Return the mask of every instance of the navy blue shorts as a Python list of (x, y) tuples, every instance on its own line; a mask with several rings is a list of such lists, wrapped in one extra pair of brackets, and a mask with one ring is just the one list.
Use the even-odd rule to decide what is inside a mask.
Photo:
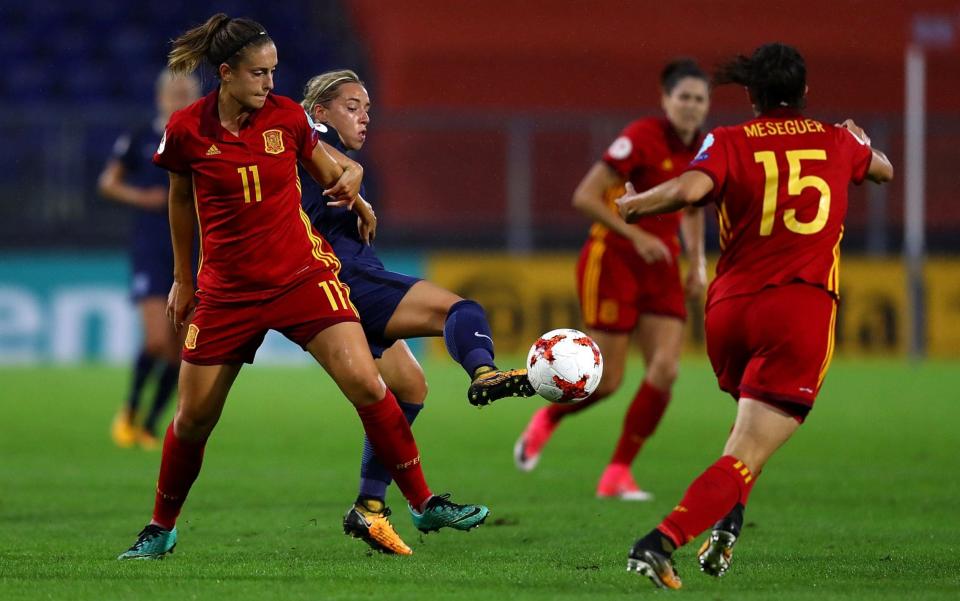
[(374, 358), (380, 358), (385, 350), (396, 341), (383, 336), (387, 324), (405, 295), (421, 278), (414, 277), (369, 266), (344, 264), (339, 274), (340, 280), (349, 286), (351, 300), (358, 311), (361, 319), (361, 323)]
[(150, 297), (167, 297), (173, 283), (173, 269), (172, 258), (163, 253), (158, 256), (143, 256), (138, 253), (133, 253), (132, 261), (131, 300), (138, 302)]

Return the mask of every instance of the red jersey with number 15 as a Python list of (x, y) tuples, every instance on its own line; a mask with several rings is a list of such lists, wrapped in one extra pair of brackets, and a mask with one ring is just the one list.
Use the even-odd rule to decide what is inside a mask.
[(301, 209), (301, 187), (296, 162), (309, 160), (318, 140), (300, 105), (285, 97), (269, 94), (263, 107), (251, 113), (236, 136), (221, 126), (218, 110), (218, 90), (214, 92), (172, 115), (153, 162), (167, 170), (192, 176), (195, 204), (199, 224), (201, 251), (197, 280), (200, 297), (223, 302), (247, 302), (267, 299), (277, 295), (312, 269), (339, 269), (339, 263)]
[(808, 118), (791, 109), (777, 109), (741, 125), (717, 128), (706, 137), (700, 150), (687, 170), (700, 170), (713, 179), (714, 189), (707, 200), (717, 202), (721, 255), (708, 294), (708, 306), (730, 296), (749, 294), (765, 288), (799, 281), (821, 287), (837, 298), (839, 293), (839, 248), (847, 209), (849, 184), (863, 182), (872, 158), (871, 148), (848, 130)]

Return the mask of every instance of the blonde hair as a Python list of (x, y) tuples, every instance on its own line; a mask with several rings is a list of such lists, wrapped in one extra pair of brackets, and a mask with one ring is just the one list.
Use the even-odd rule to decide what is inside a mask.
[(301, 104), (308, 113), (312, 115), (313, 108), (318, 104), (327, 107), (337, 97), (340, 87), (345, 84), (352, 83), (364, 85), (364, 83), (353, 70), (343, 70), (329, 71), (313, 77), (308, 81), (304, 89), (304, 97)]
[(231, 18), (223, 13), (217, 13), (209, 18), (206, 22), (189, 30), (174, 40), (168, 58), (168, 68), (174, 73), (180, 75), (190, 74), (198, 68), (202, 60), (206, 59), (215, 68), (224, 63), (236, 68), (240, 56), (245, 48), (259, 46), (272, 42), (262, 25), (250, 19), (244, 18)]

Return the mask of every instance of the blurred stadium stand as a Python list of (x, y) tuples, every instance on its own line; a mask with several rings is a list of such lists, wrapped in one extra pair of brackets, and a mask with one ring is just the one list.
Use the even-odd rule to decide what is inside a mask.
[[(774, 39), (797, 45), (808, 60), (810, 115), (830, 121), (851, 116), (868, 130), (876, 146), (888, 151), (899, 173), (892, 186), (863, 186), (853, 189), (845, 238), (844, 301), (837, 327), (840, 352), (905, 355), (920, 332), (931, 356), (960, 357), (960, 204), (954, 199), (960, 189), (960, 39), (927, 52), (926, 227), (928, 251), (953, 257), (925, 263), (925, 303), (912, 302), (913, 281), (902, 260), (904, 179), (904, 55), (918, 14), (949, 20), (948, 37), (960, 31), (960, 0), (805, 0), (744, 0), (735, 2), (616, 0), (487, 0), (482, 3), (440, 0), (289, 0), (285, 2), (164, 0), (155, 2), (45, 0), (2, 4), (0, 52), (9, 62), (0, 86), (5, 110), (0, 115), (0, 362), (123, 360), (134, 350), (137, 318), (127, 302), (126, 250), (130, 212), (96, 194), (96, 179), (118, 134), (151, 118), (155, 76), (164, 63), (169, 39), (217, 11), (259, 19), (277, 42), (280, 59), (276, 92), (298, 98), (307, 77), (330, 68), (353, 67), (367, 83), (373, 101), (372, 134), (362, 155), (368, 192), (380, 215), (379, 246), (392, 252), (388, 264), (476, 297), (489, 309), (500, 349), (518, 353), (540, 331), (577, 321), (571, 264), (587, 230), (587, 222), (569, 206), (574, 186), (625, 124), (636, 117), (660, 114), (657, 78), (663, 63), (679, 55), (696, 57), (707, 70), (721, 60)], [(741, 121), (750, 115), (742, 91), (729, 86), (715, 92), (709, 125)], [(299, 350), (269, 342), (259, 358), (284, 362), (302, 360)], [(490, 283), (484, 259), (508, 275)], [(692, 319), (691, 348), (700, 348), (699, 319)], [(217, 83), (209, 70), (204, 76), (205, 91)], [(716, 230), (708, 232), (708, 247), (716, 251)]]
[[(335, 1), (291, 0), (266, 5), (252, 0), (205, 3), (176, 0), (137, 3), (112, 0), (93, 0), (81, 3), (65, 0), (44, 0), (40, 2), (3, 2), (0, 48), (9, 64), (7, 77), (0, 78), (0, 91), (6, 108), (0, 116), (0, 198), (0, 248), (113, 248), (125, 246), (128, 215), (123, 208), (97, 197), (95, 180), (120, 132), (153, 118), (154, 79), (165, 62), (170, 39), (219, 10), (234, 16), (250, 16), (263, 23), (277, 43), (281, 60), (277, 78), (277, 92), (298, 98), (304, 82), (312, 74), (341, 65), (357, 63), (356, 44), (345, 27), (340, 4)], [(216, 79), (209, 69), (204, 75), (204, 90), (211, 89)]]
[[(380, 210), (383, 243), (401, 247), (511, 248), (518, 251), (575, 247), (583, 238), (586, 223), (568, 205), (573, 186), (624, 124), (634, 117), (659, 113), (656, 79), (661, 64), (679, 54), (694, 56), (706, 66), (768, 40), (771, 34), (802, 49), (809, 62), (811, 114), (832, 120), (851, 115), (902, 165), (903, 56), (911, 14), (939, 10), (960, 15), (957, 0), (879, 1), (862, 11), (852, 2), (844, 15), (831, 0), (804, 2), (804, 16), (775, 8), (789, 3), (710, 3), (683, 1), (668, 5), (610, 0), (594, 2), (489, 0), (480, 11), (456, 2), (417, 0), (391, 3), (374, 0), (294, 0), (268, 5), (252, 1), (218, 2), (214, 9), (260, 19), (277, 41), (281, 56), (276, 91), (296, 98), (309, 75), (332, 67), (353, 66), (367, 80), (374, 100), (373, 134), (365, 151), (371, 197)], [(80, 4), (66, 0), (5, 5), (0, 50), (12, 61), (0, 87), (7, 109), (0, 117), (2, 173), (0, 177), (0, 246), (5, 247), (120, 247), (125, 240), (126, 212), (96, 196), (95, 179), (118, 133), (150, 115), (154, 75), (163, 64), (169, 39), (214, 11), (210, 5), (183, 0), (143, 3), (96, 0)], [(960, 79), (942, 75), (960, 72), (956, 49), (930, 56), (927, 196), (929, 249), (934, 252), (960, 252), (960, 206), (953, 199), (960, 186), (954, 166), (960, 144)], [(847, 250), (889, 255), (900, 251), (902, 236), (902, 184), (879, 189), (863, 187), (853, 191), (846, 241)], [(711, 124), (743, 119), (748, 112), (739, 90), (723, 89), (716, 94)], [(208, 71), (205, 90), (216, 82)], [(746, 27), (716, 27), (720, 21)]]

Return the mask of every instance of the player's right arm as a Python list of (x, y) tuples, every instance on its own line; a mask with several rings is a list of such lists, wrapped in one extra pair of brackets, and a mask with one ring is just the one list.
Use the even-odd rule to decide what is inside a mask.
[(107, 199), (130, 205), (141, 209), (157, 211), (165, 209), (167, 200), (167, 190), (161, 186), (156, 186), (147, 188), (130, 185), (126, 183), (126, 176), (129, 169), (137, 164), (135, 152), (138, 151), (130, 134), (124, 134), (115, 141), (112, 155), (98, 178), (98, 192)]
[(164, 209), (167, 201), (167, 191), (161, 186), (155, 186), (146, 188), (129, 185), (125, 181), (126, 170), (121, 162), (115, 159), (110, 159), (98, 179), (98, 192), (106, 198), (142, 209), (157, 211)]
[(629, 182), (626, 186), (626, 193), (616, 201), (621, 215), (626, 222), (633, 222), (641, 217), (672, 212), (695, 205), (705, 198), (714, 188), (713, 179), (701, 171), (692, 170), (683, 173), (679, 176), (641, 193), (637, 193)]
[(598, 161), (581, 181), (574, 193), (572, 203), (575, 208), (595, 222), (601, 224), (612, 231), (633, 242), (634, 248), (646, 262), (651, 263), (662, 260), (670, 262), (672, 254), (668, 247), (659, 238), (630, 225), (609, 209), (606, 203), (607, 190), (623, 187), (625, 179), (604, 161)]
[(194, 233), (193, 183), (190, 173), (179, 173), (171, 171), (169, 175), (169, 218), (174, 259), (174, 281), (169, 294), (166, 313), (178, 332), (186, 320), (195, 303), (195, 290), (191, 266), (192, 262)]

